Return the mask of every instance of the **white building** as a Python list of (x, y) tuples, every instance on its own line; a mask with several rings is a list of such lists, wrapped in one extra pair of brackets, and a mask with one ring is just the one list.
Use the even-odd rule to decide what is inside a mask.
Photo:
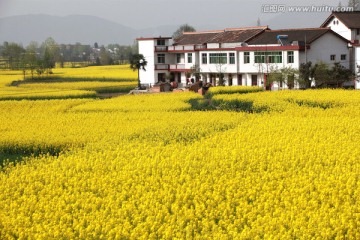
[(360, 37), (360, 11), (356, 11), (352, 12), (333, 12), (320, 27), (330, 27), (334, 31), (345, 38), (351, 42), (349, 54), (350, 58), (345, 61), (349, 61), (350, 68), (355, 74), (357, 78), (355, 81), (355, 88), (360, 90), (360, 43), (359, 45)]
[[(200, 70), (202, 81), (217, 84), (219, 73), (223, 74), (226, 85), (264, 86), (266, 82), (266, 76), (273, 69), (287, 67), (298, 69), (301, 63), (309, 61), (314, 63), (321, 61), (331, 65), (344, 59), (349, 59), (348, 40), (328, 28), (294, 29), (271, 30), (266, 27), (251, 27), (247, 28), (229, 29), (213, 31), (185, 33), (177, 39), (165, 38), (138, 38), (139, 52), (144, 55), (148, 62), (147, 71), (139, 73), (142, 83), (154, 84), (167, 79), (178, 82), (184, 86), (189, 78), (195, 79), (194, 75), (188, 76), (191, 69), (195, 67)], [(274, 84), (272, 88), (287, 88), (288, 86)], [(341, 61), (342, 65), (349, 69), (349, 61)]]

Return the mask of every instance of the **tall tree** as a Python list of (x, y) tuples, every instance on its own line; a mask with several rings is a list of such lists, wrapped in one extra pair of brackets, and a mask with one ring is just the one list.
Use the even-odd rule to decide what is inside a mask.
[(310, 88), (311, 86), (311, 79), (313, 78), (314, 68), (312, 67), (312, 63), (310, 60), (309, 62), (300, 64), (299, 71), (299, 82), (301, 87), (304, 88)]
[(195, 28), (188, 24), (184, 24), (182, 25), (173, 33), (172, 38), (175, 39), (179, 37), (185, 32), (195, 32), (196, 30)]
[(12, 43), (5, 42), (4, 45), (2, 53), (2, 56), (8, 60), (8, 67), (11, 69), (15, 69), (20, 67), (20, 62), (22, 57), (25, 52), (25, 49), (20, 45), (16, 43)]
[(332, 78), (331, 77), (330, 84), (333, 86), (338, 87), (342, 87), (345, 82), (352, 80), (354, 76), (351, 70), (348, 69), (339, 63), (335, 63), (331, 70), (331, 74)]
[(140, 70), (142, 70), (146, 71), (147, 62), (145, 58), (142, 54), (134, 54), (131, 59), (130, 62), (130, 68), (134, 71), (138, 70), (138, 88), (141, 89), (140, 72)]
[(55, 66), (56, 61), (60, 59), (60, 50), (59, 46), (53, 38), (49, 37), (43, 42), (40, 48), (41, 48), (41, 54), (43, 58), (44, 62), (44, 66), (49, 70)]
[(360, 10), (360, 0), (349, 0), (348, 5), (349, 7), (353, 7), (354, 10)]

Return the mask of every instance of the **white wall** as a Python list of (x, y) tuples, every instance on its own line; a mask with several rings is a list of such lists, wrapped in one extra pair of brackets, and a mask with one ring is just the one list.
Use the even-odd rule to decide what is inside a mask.
[(147, 64), (146, 71), (142, 70), (140, 70), (140, 80), (142, 84), (154, 84), (155, 82), (155, 55), (154, 51), (155, 41), (157, 40), (139, 40), (138, 42), (139, 50), (139, 54), (143, 54), (147, 62)]
[(358, 46), (354, 48), (355, 54), (355, 72), (357, 79), (357, 81), (355, 83), (355, 87), (356, 89), (360, 89), (360, 69), (357, 67), (360, 66), (360, 46)]
[[(221, 72), (228, 73), (237, 73), (238, 67), (237, 69), (238, 63), (238, 59), (237, 54), (239, 54), (235, 51), (218, 51), (220, 52), (212, 51), (200, 51), (198, 54), (198, 59), (197, 63), (198, 63), (200, 67), (202, 72), (209, 73), (217, 73), (221, 71)], [(226, 53), (227, 55), (227, 64), (210, 64), (210, 53)], [(235, 64), (230, 64), (230, 60), (229, 53), (234, 53), (235, 55)], [(202, 56), (203, 52), (207, 54), (207, 64), (203, 64), (202, 61)]]
[(254, 51), (250, 52), (250, 63), (244, 63), (244, 52), (240, 51), (238, 56), (239, 68), (239, 72), (242, 73), (255, 73), (262, 72), (267, 73), (268, 71), (269, 73), (272, 68), (276, 68), (280, 69), (286, 67), (291, 67), (297, 69), (299, 68), (300, 62), (300, 57), (299, 52), (298, 50), (294, 50), (294, 63), (288, 63), (287, 54), (287, 49), (286, 51), (282, 51), (282, 63), (277, 63), (265, 64), (255, 63), (255, 53)]
[[(329, 27), (335, 32), (347, 39), (350, 40), (352, 40), (352, 34), (351, 30), (346, 27), (338, 18), (334, 17), (334, 19), (326, 26)], [(335, 20), (335, 24), (334, 22)]]
[[(330, 64), (328, 65), (330, 66), (336, 62), (340, 62), (345, 68), (350, 68), (350, 57), (348, 48), (348, 44), (333, 34), (329, 32), (324, 35), (320, 38), (311, 44), (311, 48), (307, 52), (307, 60), (312, 62), (313, 64), (320, 61)], [(341, 60), (341, 54), (346, 54), (347, 56), (345, 61)], [(330, 55), (337, 55), (335, 61), (330, 60)]]

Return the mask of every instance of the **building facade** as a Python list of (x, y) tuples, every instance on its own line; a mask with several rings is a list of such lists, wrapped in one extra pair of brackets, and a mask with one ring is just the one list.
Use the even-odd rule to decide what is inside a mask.
[[(346, 37), (354, 34), (354, 31), (342, 34), (333, 31), (330, 27), (272, 30), (265, 26), (260, 27), (234, 28), (212, 31), (185, 33), (176, 39), (167, 37), (149, 38), (138, 38), (139, 52), (144, 55), (148, 62), (147, 70), (140, 72), (141, 83), (151, 85), (165, 81), (177, 81), (180, 87), (187, 85), (189, 81), (201, 80), (205, 83), (209, 82), (213, 85), (218, 85), (221, 76), (227, 86), (237, 85), (250, 86), (266, 86), (267, 75), (276, 69), (288, 68), (299, 69), (300, 65), (309, 61), (313, 63), (324, 62), (330, 66), (339, 61), (345, 68), (353, 68), (351, 58), (359, 53), (358, 47), (351, 43)], [(283, 83), (273, 83), (271, 87), (277, 89), (290, 87)], [(299, 84), (292, 87), (299, 88)], [(349, 50), (353, 47), (358, 50)]]
[(356, 89), (360, 89), (360, 43), (359, 45), (360, 39), (360, 11), (355, 11), (351, 12), (333, 12), (325, 21), (320, 27), (328, 27), (332, 29), (332, 30), (345, 38), (350, 41), (349, 48), (349, 59), (345, 60), (349, 62), (350, 68), (354, 73), (356, 77), (354, 83)]

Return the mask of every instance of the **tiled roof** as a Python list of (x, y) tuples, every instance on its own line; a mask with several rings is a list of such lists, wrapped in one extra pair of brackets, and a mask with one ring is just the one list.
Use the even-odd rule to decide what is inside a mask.
[(334, 17), (338, 18), (341, 22), (345, 24), (348, 28), (353, 29), (360, 29), (360, 11), (354, 11), (352, 12), (333, 12), (321, 26), (322, 27), (326, 27), (332, 20), (333, 22)]
[(278, 44), (277, 36), (280, 35), (287, 35), (288, 37), (288, 42), (298, 41), (302, 41), (308, 43), (306, 44), (310, 44), (323, 35), (329, 32), (330, 32), (341, 38), (345, 41), (347, 41), (346, 40), (328, 28), (306, 28), (302, 29), (291, 29), (271, 30), (267, 30), (258, 36), (248, 42), (251, 45), (274, 44)]
[(213, 38), (214, 36), (218, 34), (219, 33), (211, 32), (203, 32), (201, 33), (185, 33), (176, 39), (174, 39), (174, 45), (195, 45), (207, 43), (209, 39)]
[(246, 42), (253, 37), (264, 31), (264, 29), (244, 29), (246, 30), (241, 30), (225, 31), (216, 35), (209, 41), (207, 42), (212, 43), (229, 43)]
[(230, 28), (222, 30), (211, 31), (201, 32), (193, 32), (185, 33), (178, 38), (174, 40), (174, 45), (191, 45), (211, 43), (228, 43), (245, 42), (259, 34), (264, 31), (268, 27), (249, 27), (247, 28)]

